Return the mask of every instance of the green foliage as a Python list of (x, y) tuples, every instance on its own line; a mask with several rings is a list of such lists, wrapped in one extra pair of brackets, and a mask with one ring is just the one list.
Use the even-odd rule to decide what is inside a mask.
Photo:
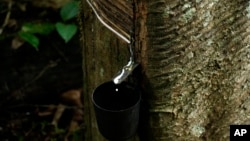
[(38, 50), (38, 47), (40, 43), (39, 38), (34, 34), (49, 35), (54, 29), (54, 24), (50, 23), (26, 23), (22, 25), (21, 29), (22, 30), (18, 32), (18, 34), (22, 39), (26, 41), (30, 44), (37, 50)]
[(60, 36), (64, 39), (65, 43), (66, 43), (76, 34), (77, 30), (77, 26), (74, 24), (66, 24), (59, 22), (55, 24), (56, 28), (56, 29)]
[(61, 128), (58, 128), (56, 125), (55, 128), (55, 133), (58, 134), (62, 134), (66, 132), (66, 130)]
[(81, 136), (78, 134), (80, 134), (79, 131), (75, 131), (73, 134), (73, 141), (80, 141), (81, 140)]
[(23, 137), (19, 137), (18, 141), (24, 141), (24, 138)]
[(37, 50), (38, 50), (38, 48), (40, 41), (39, 40), (34, 34), (27, 32), (20, 31), (19, 33), (18, 31), (18, 34), (22, 39), (26, 41), (30, 44)]
[(64, 5), (60, 10), (60, 15), (63, 22), (59, 21), (55, 23), (47, 23), (49, 22), (43, 23), (26, 23), (22, 25), (21, 29), (18, 33), (19, 36), (24, 40), (34, 47), (37, 51), (40, 43), (39, 38), (35, 35), (37, 34), (44, 35), (48, 35), (54, 31), (56, 28), (56, 30), (61, 38), (65, 41), (65, 43), (69, 42), (76, 33), (77, 31), (77, 24), (67, 23), (66, 22), (76, 17), (79, 11), (78, 2), (74, 1), (73, 1)]
[(79, 11), (78, 2), (74, 1), (73, 1), (71, 2), (70, 2), (63, 6), (60, 11), (60, 15), (62, 19), (64, 22), (69, 20), (77, 16), (77, 15)]
[[(74, 24), (68, 24), (60, 22), (57, 22), (55, 26), (56, 26), (56, 29), (59, 35), (64, 39), (65, 43), (66, 43), (76, 34), (77, 30), (77, 26)], [(79, 11), (78, 2), (74, 1), (73, 1), (66, 4), (62, 7), (60, 11), (60, 15), (63, 21), (65, 22), (71, 19), (76, 17)]]
[(37, 33), (43, 35), (49, 35), (54, 29), (54, 24), (50, 23), (26, 23), (22, 25), (21, 31), (31, 33)]

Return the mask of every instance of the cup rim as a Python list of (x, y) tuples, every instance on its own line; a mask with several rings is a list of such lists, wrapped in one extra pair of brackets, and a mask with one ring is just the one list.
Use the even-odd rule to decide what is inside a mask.
[[(114, 81), (109, 81), (105, 82), (99, 85), (93, 90), (92, 94), (92, 98), (91, 98), (94, 105), (95, 106), (99, 109), (103, 110), (103, 111), (115, 113), (120, 112), (127, 111), (132, 109), (138, 105), (140, 103), (141, 99), (141, 94), (139, 90), (140, 89), (135, 88), (136, 90), (137, 92), (138, 90), (138, 98), (136, 102), (136, 103), (129, 107), (124, 109), (118, 110), (112, 110), (104, 108), (97, 104), (94, 99), (94, 95), (96, 90), (101, 86), (105, 84), (112, 83), (115, 85), (113, 82)], [(132, 85), (128, 82), (122, 82), (127, 84), (129, 84), (127, 85), (134, 86)]]

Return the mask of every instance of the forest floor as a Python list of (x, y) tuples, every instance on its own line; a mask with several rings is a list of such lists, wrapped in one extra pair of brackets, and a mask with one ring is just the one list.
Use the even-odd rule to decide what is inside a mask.
[[(44, 22), (55, 23), (61, 20), (60, 13), (60, 9), (68, 0), (59, 0), (55, 1), (47, 0), (4, 0), (0, 2), (0, 93), (0, 140), (3, 141), (67, 141), (78, 141), (83, 140), (84, 129), (83, 124), (82, 88), (82, 57), (80, 41), (80, 34), (78, 30), (76, 35), (67, 43), (62, 39), (56, 31), (52, 31), (49, 35), (36, 35), (39, 39), (39, 46), (36, 48), (19, 36), (19, 32), (25, 23), (40, 23)], [(77, 18), (70, 20), (70, 22), (77, 25)]]

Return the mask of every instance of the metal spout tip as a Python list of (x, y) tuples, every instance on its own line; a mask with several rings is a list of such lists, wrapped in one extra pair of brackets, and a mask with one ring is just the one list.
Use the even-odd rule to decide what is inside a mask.
[(127, 79), (127, 78), (139, 64), (139, 63), (130, 62), (125, 66), (123, 68), (113, 79), (114, 84), (116, 84), (116, 85), (121, 83)]
[(113, 80), (114, 84), (118, 85), (119, 84), (122, 82), (119, 80), (114, 78)]

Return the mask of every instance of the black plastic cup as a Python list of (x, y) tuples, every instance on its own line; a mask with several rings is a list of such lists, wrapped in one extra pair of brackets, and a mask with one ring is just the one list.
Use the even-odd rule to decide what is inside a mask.
[(101, 134), (106, 138), (111, 141), (124, 141), (132, 137), (136, 132), (139, 120), (139, 116), (140, 102), (141, 98), (140, 91), (127, 82), (123, 82), (117, 85), (110, 81), (98, 86), (95, 90), (92, 96), (92, 100), (94, 105), (95, 113), (98, 127)]

